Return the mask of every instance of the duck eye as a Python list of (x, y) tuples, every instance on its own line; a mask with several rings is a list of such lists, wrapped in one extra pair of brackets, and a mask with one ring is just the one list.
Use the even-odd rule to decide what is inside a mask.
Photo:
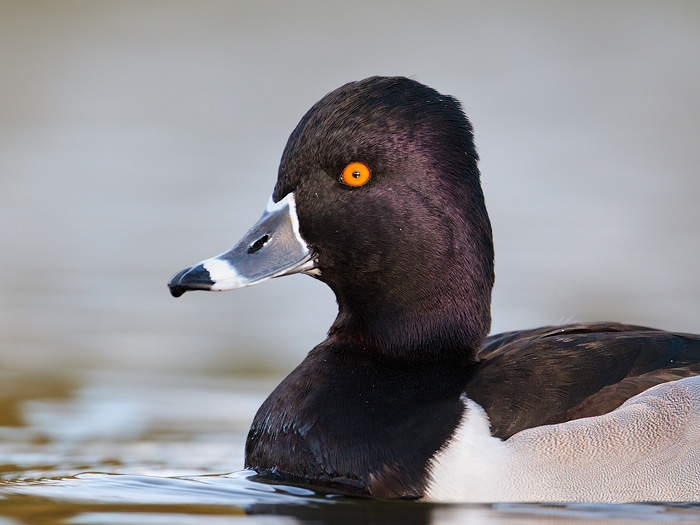
[(341, 178), (342, 183), (352, 186), (360, 186), (365, 184), (370, 179), (370, 171), (369, 167), (362, 163), (354, 162), (344, 168)]

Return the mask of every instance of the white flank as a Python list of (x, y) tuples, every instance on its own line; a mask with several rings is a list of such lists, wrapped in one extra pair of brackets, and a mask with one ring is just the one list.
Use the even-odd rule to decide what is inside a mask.
[(432, 480), (426, 499), (441, 501), (459, 501), (482, 502), (492, 501), (503, 485), (502, 477), (508, 460), (508, 452), (506, 444), (501, 440), (491, 435), (488, 418), (482, 407), (464, 396), (465, 410), (462, 420), (454, 434), (450, 443), (434, 457), (430, 470)]
[(635, 501), (700, 501), (700, 375), (655, 386), (630, 399), (617, 409), (605, 415), (524, 430), (504, 442), (484, 433), (485, 413), (474, 402), (468, 401), (464, 419), (448, 447), (436, 455), (431, 472), (433, 481), (426, 499), (446, 501), (581, 501), (617, 503)]

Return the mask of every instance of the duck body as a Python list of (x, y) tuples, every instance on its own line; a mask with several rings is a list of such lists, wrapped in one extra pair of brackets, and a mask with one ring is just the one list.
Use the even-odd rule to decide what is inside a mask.
[(278, 481), (319, 485), (377, 497), (464, 501), (585, 501), (700, 500), (700, 336), (611, 323), (577, 324), (487, 336), (490, 326), (490, 301), (493, 282), (493, 247), (470, 125), (456, 100), (410, 79), (375, 77), (346, 85), (323, 97), (302, 119), (286, 145), (272, 198), (260, 220), (232, 250), (175, 274), (169, 284), (173, 296), (189, 290), (229, 290), (294, 273), (307, 273), (331, 286), (340, 310), (327, 338), (274, 390), (255, 416), (246, 445), (245, 467)]
[(465, 501), (465, 495), (473, 502), (522, 501), (575, 501), (617, 503), (636, 501), (698, 501), (700, 493), (700, 480), (698, 474), (700, 467), (700, 415), (697, 410), (700, 402), (700, 375), (657, 385), (629, 399), (620, 407), (603, 415), (570, 420), (564, 423), (534, 427), (521, 431), (504, 441), (493, 436), (489, 430), (488, 418), (480, 407), (470, 400), (465, 400), (468, 415), (454, 434), (453, 443), (436, 455), (430, 468), (432, 482), (428, 488), (425, 498), (442, 501)]
[(246, 466), (276, 481), (320, 485), (380, 497), (482, 502), (507, 501), (696, 501), (700, 495), (700, 376), (692, 376), (700, 367), (700, 337), (609, 323), (596, 323), (551, 327), (488, 337), (482, 351), (486, 354), (483, 362), (411, 363), (331, 339), (318, 346), (273, 392), (256, 414), (246, 445)]

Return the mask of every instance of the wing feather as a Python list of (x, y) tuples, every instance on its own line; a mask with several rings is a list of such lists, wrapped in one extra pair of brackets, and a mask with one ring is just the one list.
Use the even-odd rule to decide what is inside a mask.
[(504, 439), (526, 428), (604, 414), (618, 407), (628, 399), (652, 386), (673, 380), (700, 374), (700, 335), (667, 332), (640, 326), (611, 323), (590, 323), (550, 327), (500, 334), (487, 338), (477, 355), (481, 362), (466, 389), (468, 397), (481, 405), (488, 414), (493, 434)]

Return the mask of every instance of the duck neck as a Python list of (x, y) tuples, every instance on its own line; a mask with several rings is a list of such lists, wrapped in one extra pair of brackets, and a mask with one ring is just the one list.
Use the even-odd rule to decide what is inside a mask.
[(490, 329), (490, 309), (491, 289), (490, 282), (481, 288), (464, 286), (464, 280), (447, 279), (440, 282), (427, 283), (422, 287), (425, 294), (413, 294), (410, 300), (401, 297), (400, 293), (387, 293), (385, 285), (379, 294), (371, 290), (353, 289), (352, 293), (336, 294), (340, 312), (330, 330), (329, 335), (376, 351), (386, 356), (425, 361), (476, 361), (476, 353)]

